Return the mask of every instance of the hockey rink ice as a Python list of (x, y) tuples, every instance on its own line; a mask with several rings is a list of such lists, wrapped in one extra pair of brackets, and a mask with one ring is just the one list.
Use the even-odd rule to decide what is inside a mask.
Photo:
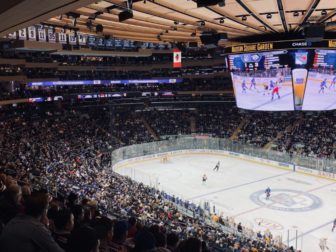
[[(288, 239), (290, 244), (305, 252), (321, 252), (319, 245), (321, 238), (326, 238), (329, 249), (324, 251), (336, 251), (336, 230), (331, 232), (333, 221), (336, 217), (336, 181), (330, 180), (298, 173), (271, 166), (217, 154), (204, 154), (198, 153), (169, 156), (168, 162), (164, 164), (158, 159), (139, 161), (123, 165), (116, 170), (119, 174), (126, 175), (138, 181), (158, 188), (183, 199), (198, 203), (207, 201), (215, 205), (217, 213), (223, 213), (224, 217), (228, 216), (233, 218), (236, 223), (241, 222), (245, 226), (251, 228), (255, 231), (263, 231), (268, 229), (276, 236), (282, 237), (283, 242), (287, 244)], [(265, 199), (264, 189), (271, 187), (272, 192), (269, 200)], [(203, 185), (201, 179), (205, 173), (209, 180)], [(220, 161), (220, 168), (218, 172), (213, 171), (214, 166)], [(298, 236), (297, 241), (295, 237), (296, 231)]]

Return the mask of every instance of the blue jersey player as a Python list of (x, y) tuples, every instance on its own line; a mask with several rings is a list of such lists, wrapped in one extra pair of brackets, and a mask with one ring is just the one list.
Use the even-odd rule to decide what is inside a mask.
[(271, 194), (271, 190), (270, 187), (267, 187), (265, 191), (266, 196), (266, 200), (268, 200)]
[(320, 89), (318, 93), (320, 94), (322, 92), (324, 95), (324, 90), (327, 86), (327, 79), (324, 79), (320, 84)]
[(247, 88), (245, 80), (243, 80), (242, 85), (242, 93), (246, 93), (246, 90)]
[(254, 76), (251, 80), (250, 88), (248, 89), (252, 89), (252, 86), (255, 90), (256, 88), (256, 82)]
[(329, 89), (331, 89), (333, 87), (335, 90), (336, 80), (336, 76), (334, 76), (334, 78), (332, 80), (331, 85), (330, 83)]

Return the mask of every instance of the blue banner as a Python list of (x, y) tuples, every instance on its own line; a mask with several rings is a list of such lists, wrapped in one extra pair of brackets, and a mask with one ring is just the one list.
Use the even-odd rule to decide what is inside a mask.
[(124, 85), (135, 84), (175, 84), (182, 83), (182, 79), (145, 79), (143, 80), (78, 80), (60, 81), (56, 81), (34, 82), (30, 82), (28, 83), (28, 87), (42, 87), (61, 86), (65, 86), (86, 85), (107, 85), (120, 84)]

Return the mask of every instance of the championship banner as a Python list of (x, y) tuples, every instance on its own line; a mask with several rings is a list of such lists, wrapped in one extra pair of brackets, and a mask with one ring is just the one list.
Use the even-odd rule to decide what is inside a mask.
[(31, 26), (29, 27), (28, 28), (28, 39), (32, 41), (36, 41), (36, 30), (35, 26)]
[(45, 42), (46, 40), (46, 30), (43, 28), (38, 28), (38, 40), (41, 42)]
[(181, 60), (182, 55), (181, 51), (179, 49), (175, 48), (173, 50), (173, 67), (176, 68), (181, 68), (182, 66), (182, 58)]
[(19, 39), (22, 40), (26, 40), (27, 39), (27, 35), (25, 27), (24, 29), (21, 29), (17, 32), (19, 32)]
[(77, 38), (76, 34), (72, 32), (72, 33), (69, 34), (69, 44), (74, 45), (78, 44), (77, 43)]
[(78, 39), (78, 44), (81, 45), (86, 45), (87, 37), (86, 35), (79, 33), (77, 33)]
[(54, 29), (48, 29), (48, 42), (51, 43), (56, 43), (56, 33), (52, 30)]
[(10, 33), (6, 36), (11, 39), (16, 39), (17, 35), (17, 33), (15, 32), (11, 32), (13, 33)]
[(64, 44), (68, 43), (67, 42), (67, 37), (66, 33), (62, 32), (58, 33), (58, 39), (59, 43)]

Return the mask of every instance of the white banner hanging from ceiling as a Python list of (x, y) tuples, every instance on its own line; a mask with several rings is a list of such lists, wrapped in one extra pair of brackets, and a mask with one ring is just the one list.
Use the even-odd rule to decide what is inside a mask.
[(58, 33), (58, 39), (59, 43), (64, 44), (68, 43), (67, 42), (67, 34), (63, 32), (59, 32), (61, 33)]
[(81, 45), (86, 45), (87, 39), (87, 35), (79, 33), (77, 33), (78, 39), (78, 44)]
[(45, 42), (46, 40), (46, 30), (44, 28), (40, 27), (38, 29), (38, 40), (41, 42)]
[(19, 32), (19, 39), (22, 40), (26, 40), (27, 38), (27, 33), (25, 28), (23, 29), (21, 29), (17, 32)]
[(49, 30), (48, 28), (48, 41), (51, 43), (56, 43), (56, 32), (55, 34), (54, 29), (50, 28)]
[(77, 35), (73, 32), (72, 31), (69, 35), (69, 44), (74, 45), (78, 44), (77, 43)]
[(29, 27), (28, 28), (28, 39), (32, 41), (36, 41), (36, 28), (35, 26), (31, 26)]

